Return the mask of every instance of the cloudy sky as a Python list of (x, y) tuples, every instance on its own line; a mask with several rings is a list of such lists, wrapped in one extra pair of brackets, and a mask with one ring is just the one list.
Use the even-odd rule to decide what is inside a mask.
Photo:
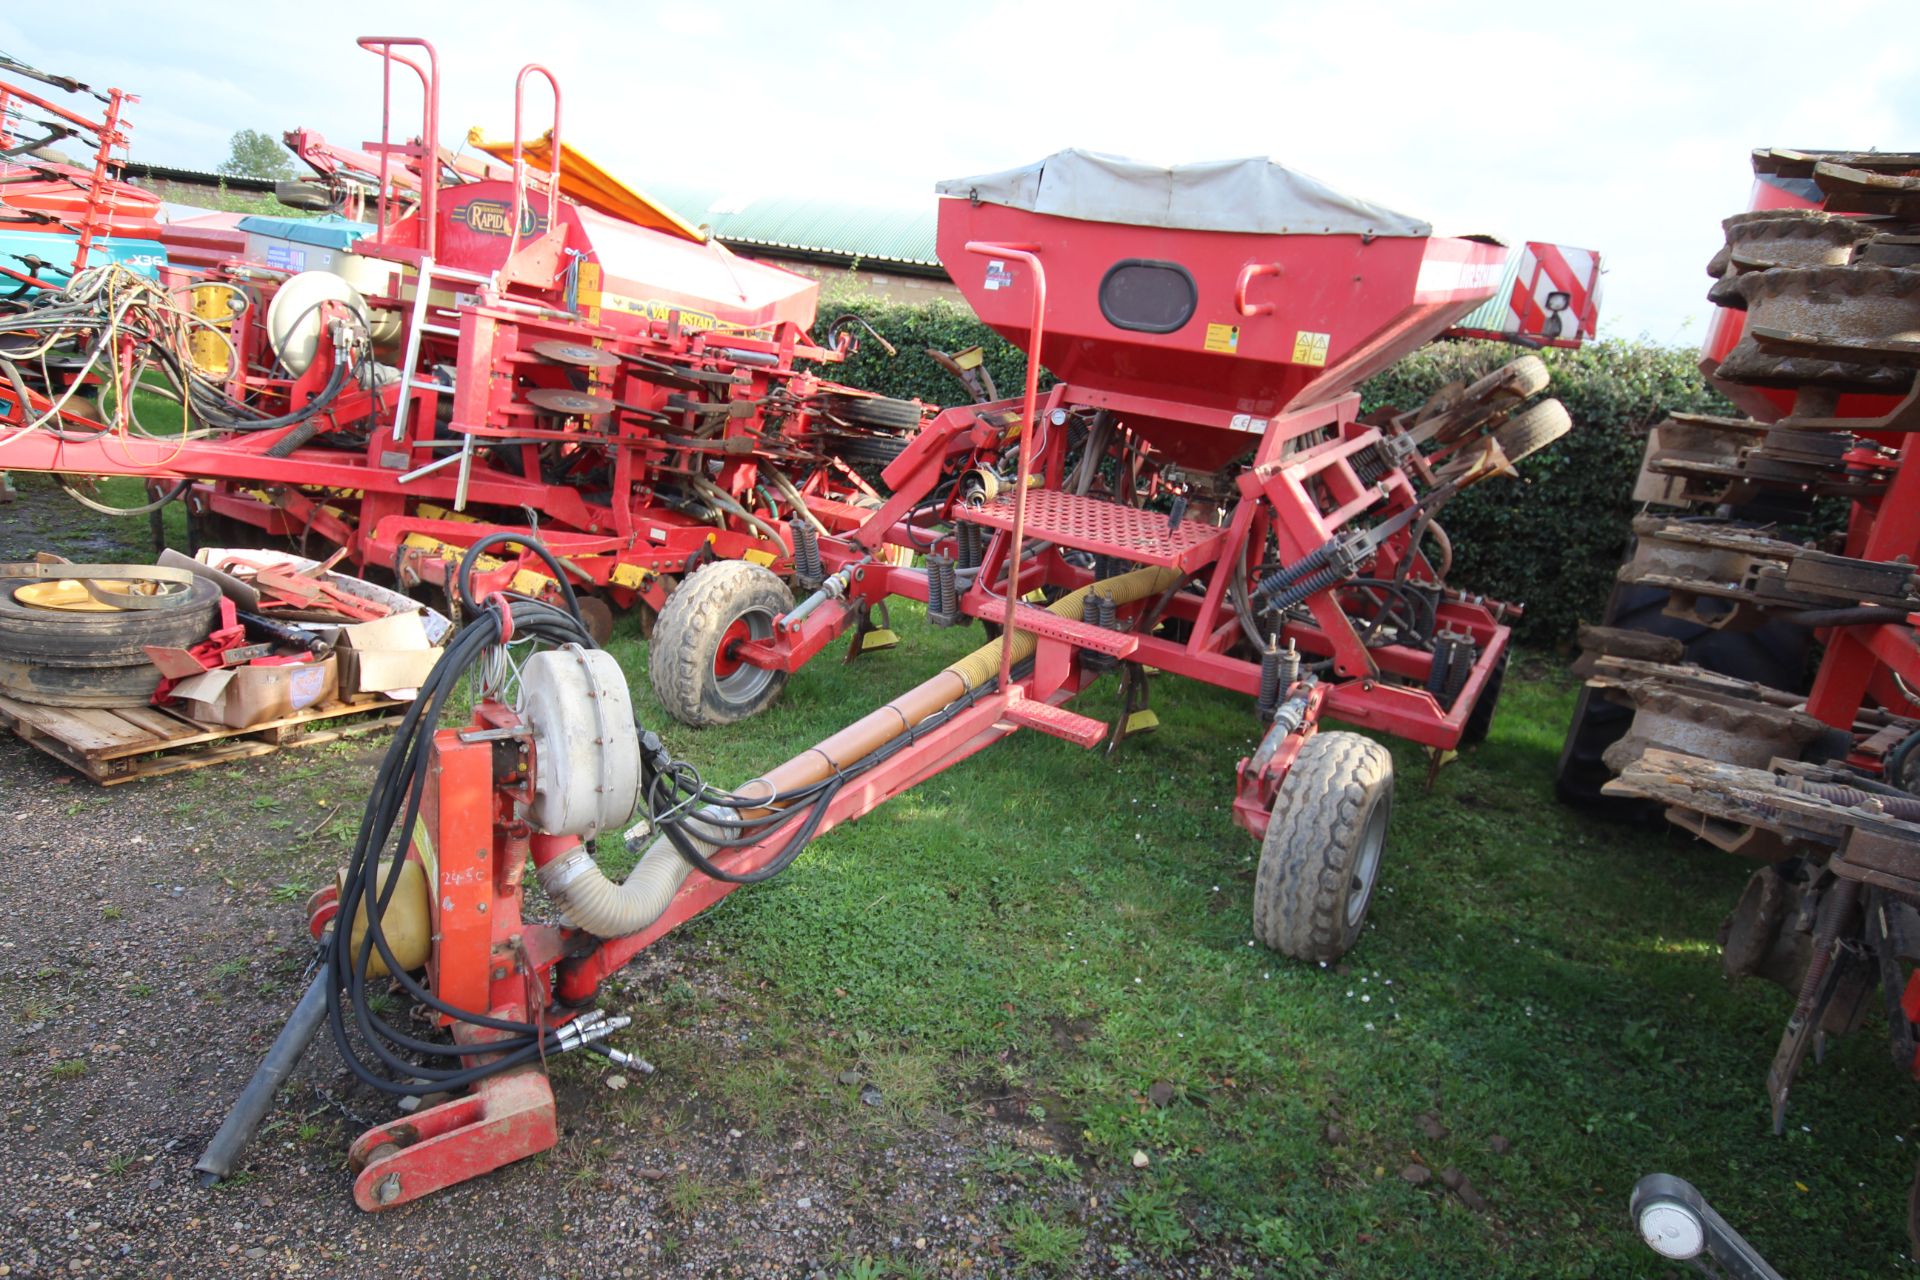
[(1179, 4), (1014, 2), (670, 5), (562, 0), (290, 4), (283, 0), (197, 0), (190, 20), (157, 21), (151, 0), (92, 0), (73, 21), (56, 5), (8, 4), (0, 15), (0, 50), (46, 69), (139, 93), (133, 155), (152, 163), (211, 169), (235, 129), (308, 127), (352, 144), (378, 136), (379, 63), (352, 42), (359, 33), (415, 34), (436, 42), (443, 70), (444, 141), (457, 145), (471, 123), (510, 133), (513, 73), (529, 59), (546, 63), (562, 81), (567, 139), (632, 181), (723, 186), (742, 195), (822, 193), (886, 203), (929, 201), (935, 180), (1014, 167), (1071, 145), (1166, 162), (1265, 154), (1347, 191), (1432, 221), (1441, 232), (1481, 232), (1600, 248), (1609, 263), (1602, 333), (1690, 344), (1700, 335), (1706, 260), (1719, 242), (1718, 218), (1745, 207), (1752, 178), (1746, 154), (1754, 145), (1920, 151), (1920, 43), (1910, 32), (1914, 0), (1686, 0), (1511, 4), (1402, 0)]

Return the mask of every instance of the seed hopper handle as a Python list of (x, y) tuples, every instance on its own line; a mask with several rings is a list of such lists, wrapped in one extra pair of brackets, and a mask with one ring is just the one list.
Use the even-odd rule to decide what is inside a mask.
[(522, 221), (525, 215), (526, 197), (526, 172), (524, 158), (523, 104), (525, 84), (530, 74), (537, 73), (546, 79), (551, 89), (553, 102), (553, 120), (549, 136), (549, 157), (547, 214), (549, 226), (553, 225), (558, 190), (561, 146), (561, 90), (553, 73), (543, 65), (530, 63), (520, 69), (515, 83), (513, 168), (514, 202), (507, 259), (510, 263), (520, 245)]
[(1010, 688), (1016, 602), (1021, 598), (1018, 583), (1022, 557), (1029, 474), (1032, 466), (1032, 444), (1036, 431), (1037, 382), (1041, 361), (1046, 295), (1046, 279), (1036, 245), (1001, 244), (971, 240), (964, 245), (967, 252), (981, 256), (1010, 258), (1026, 263), (1033, 275), (1032, 303), (1027, 352), (1027, 366), (1021, 418), (1022, 428), (1014, 496), (1014, 508), (1006, 598), (1007, 602), (1006, 622), (1009, 643), (1002, 645), (1000, 687), (1003, 692)]
[(1279, 276), (1284, 272), (1280, 263), (1250, 263), (1242, 268), (1236, 280), (1235, 293), (1236, 309), (1242, 317), (1252, 317), (1271, 314), (1275, 311), (1275, 304), (1271, 302), (1251, 304), (1247, 301), (1247, 291), (1253, 280), (1261, 276)]
[[(384, 239), (388, 226), (388, 215), (391, 132), (392, 63), (396, 62), (412, 70), (421, 80), (423, 93), (423, 115), (420, 162), (421, 208), (421, 246), (430, 257), (434, 255), (437, 232), (437, 194), (439, 182), (439, 90), (437, 74), (437, 54), (431, 42), (415, 37), (361, 36), (356, 44), (382, 57), (383, 69), (382, 122), (376, 239)], [(394, 50), (401, 46), (419, 48), (425, 52), (426, 66)]]

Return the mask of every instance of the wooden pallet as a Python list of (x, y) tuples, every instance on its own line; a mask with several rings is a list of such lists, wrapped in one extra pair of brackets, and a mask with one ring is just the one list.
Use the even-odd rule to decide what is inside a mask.
[(387, 699), (333, 704), (241, 729), (205, 725), (154, 706), (104, 709), (59, 707), (0, 698), (0, 723), (22, 739), (101, 785), (113, 785), (271, 753), (285, 747), (313, 745), (396, 726), (402, 717), (383, 713), (401, 704)]

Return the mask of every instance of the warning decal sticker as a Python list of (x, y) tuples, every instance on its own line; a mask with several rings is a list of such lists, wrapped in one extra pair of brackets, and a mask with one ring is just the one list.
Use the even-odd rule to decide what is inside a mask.
[(1330, 343), (1330, 334), (1302, 330), (1296, 333), (1291, 363), (1322, 368), (1327, 363)]
[(1208, 323), (1203, 348), (1209, 352), (1236, 353), (1239, 331), (1239, 326), (1216, 323)]

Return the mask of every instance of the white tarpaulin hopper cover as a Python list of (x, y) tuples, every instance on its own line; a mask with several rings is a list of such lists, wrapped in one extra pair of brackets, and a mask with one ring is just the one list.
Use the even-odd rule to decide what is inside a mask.
[(1192, 230), (1291, 235), (1338, 234), (1403, 237), (1429, 237), (1430, 224), (1335, 191), (1316, 180), (1259, 157), (1165, 167), (1078, 149), (1067, 149), (1026, 167), (938, 183), (936, 193), (1081, 220)]

